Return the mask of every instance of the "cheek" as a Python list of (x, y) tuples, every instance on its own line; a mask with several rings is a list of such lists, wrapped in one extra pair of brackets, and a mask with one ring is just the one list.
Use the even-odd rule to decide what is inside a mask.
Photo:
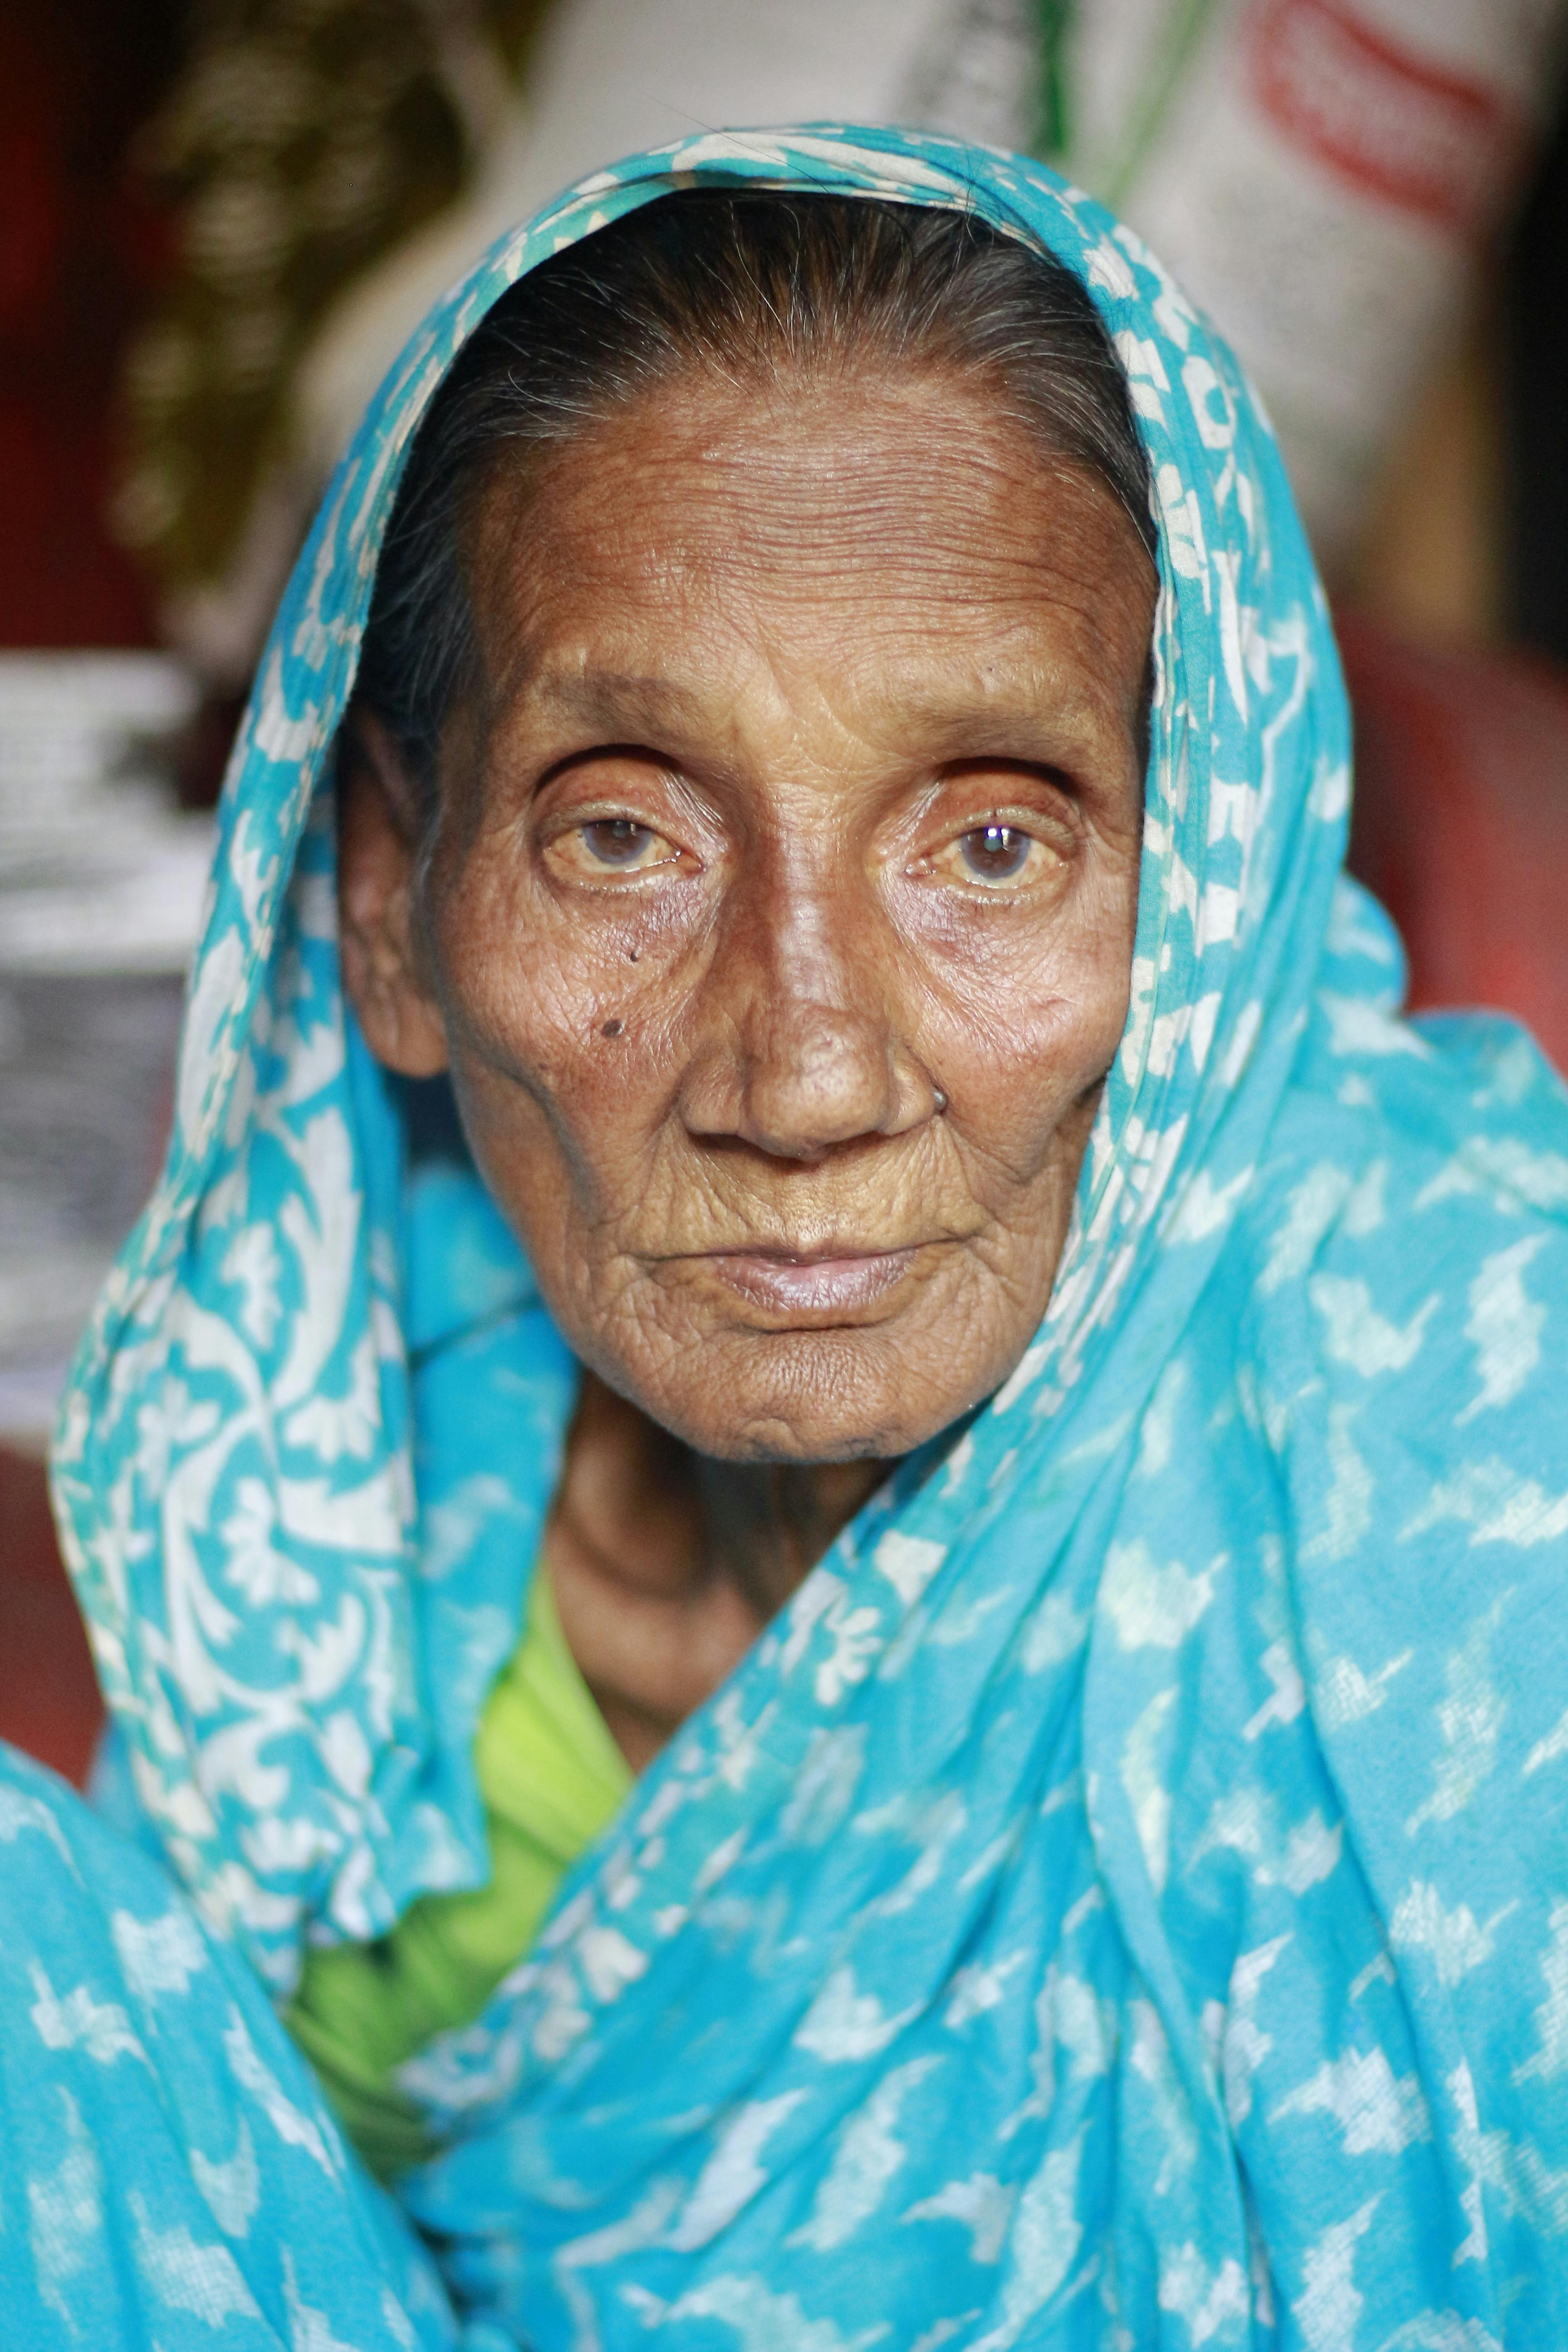
[(940, 942), (925, 940), (930, 1056), (940, 1078), (952, 1072), (951, 1095), (977, 1141), (992, 1143), (1014, 1167), (1032, 1162), (1048, 1149), (1065, 1111), (1104, 1076), (1121, 1042), (1129, 1011), (1137, 869), (1118, 861), (1083, 876), (1068, 897), (1033, 919), (957, 922)]
[(617, 908), (586, 924), (571, 919), (547, 887), (501, 859), (476, 854), (443, 895), (432, 919), (437, 982), (449, 1042), (453, 1075), (472, 1140), (497, 1191), (512, 1199), (521, 1185), (559, 1188), (559, 1160), (567, 1159), (579, 1194), (595, 1194), (637, 1151), (670, 1094), (684, 958), (679, 944), (647, 901)]

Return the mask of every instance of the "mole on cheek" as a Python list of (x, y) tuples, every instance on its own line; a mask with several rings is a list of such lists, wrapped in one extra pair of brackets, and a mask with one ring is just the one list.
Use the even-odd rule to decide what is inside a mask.
[(623, 1030), (623, 1024), (618, 1018), (612, 1018), (605, 1021), (602, 1025), (600, 1033), (603, 1038), (610, 1039), (619, 1036)]

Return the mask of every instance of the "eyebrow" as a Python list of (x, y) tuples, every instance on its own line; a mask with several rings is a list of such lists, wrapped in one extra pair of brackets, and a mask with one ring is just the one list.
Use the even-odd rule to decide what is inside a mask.
[(703, 712), (700, 699), (665, 677), (595, 669), (584, 672), (547, 671), (530, 681), (520, 699), (535, 698), (554, 714), (595, 725), (606, 724), (618, 733), (629, 716), (653, 727), (697, 719)]
[[(553, 715), (581, 722), (620, 739), (629, 732), (657, 734), (665, 728), (701, 727), (712, 715), (704, 698), (663, 677), (596, 668), (583, 672), (549, 670), (530, 679), (517, 700), (535, 699)], [(1092, 732), (1097, 698), (1074, 698), (1067, 709), (995, 711), (986, 698), (921, 699), (912, 697), (900, 708), (904, 721), (936, 737), (972, 735), (978, 721), (984, 736), (986, 718), (995, 716), (998, 735), (1015, 735), (1021, 719), (1037, 740), (1013, 756), (1049, 759), (1051, 738), (1062, 752), (1082, 743), (1086, 719)]]

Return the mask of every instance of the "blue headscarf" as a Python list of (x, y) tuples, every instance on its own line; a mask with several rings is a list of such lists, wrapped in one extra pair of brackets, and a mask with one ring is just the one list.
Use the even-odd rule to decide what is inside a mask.
[[(157, 1865), (111, 1832), (44, 1769), (0, 1744), (0, 2342), (14, 2352), (451, 2352), (460, 2335), (433, 2263), (343, 2145), (304, 2062), (288, 2041), (243, 1955), (203, 1923)], [(501, 2352), (479, 2325), (462, 2334), (463, 2352)]]
[(480, 1883), (487, 1864), (471, 1751), (479, 1706), (513, 1642), (573, 1395), (573, 1371), (514, 1244), (465, 1169), (410, 1171), (400, 1116), (342, 1002), (335, 939), (331, 760), (399, 467), (432, 392), (486, 307), (531, 266), (626, 211), (691, 184), (792, 187), (969, 209), (1079, 274), (1117, 341), (1150, 459), (1161, 545), (1152, 737), (1130, 1024), (1097, 1122), (1049, 1313), (1015, 1374), (957, 1441), (904, 1466), (647, 1774), (485, 2017), (405, 2070), (447, 2152), (404, 2185), (462, 2298), (542, 2352), (672, 2338), (693, 2352), (1284, 2343), (1312, 2352), (1479, 2352), (1568, 2339), (1568, 1104), (1528, 1041), (1500, 1022), (1403, 1024), (1399, 950), (1380, 911), (1341, 875), (1348, 797), (1347, 712), (1324, 605), (1266, 421), (1229, 354), (1137, 239), (1049, 173), (1017, 159), (880, 130), (701, 135), (596, 174), (496, 247), (408, 345), (342, 466), (278, 618), (226, 790), (212, 904), (192, 986), (169, 1164), (79, 1355), (54, 1473), (73, 1567), (144, 1814), (200, 1906), (286, 1991), (304, 1938), (374, 1937), (422, 1890)]

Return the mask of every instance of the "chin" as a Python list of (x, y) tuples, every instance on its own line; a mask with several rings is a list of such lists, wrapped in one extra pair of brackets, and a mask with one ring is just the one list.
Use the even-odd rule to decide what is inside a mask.
[(626, 1367), (605, 1368), (605, 1376), (654, 1420), (699, 1453), (721, 1461), (799, 1465), (898, 1459), (935, 1436), (968, 1410), (984, 1390), (930, 1392), (923, 1381), (912, 1381), (903, 1351), (871, 1343), (864, 1331), (757, 1334), (692, 1342), (664, 1368), (664, 1376), (649, 1382), (627, 1378)]

